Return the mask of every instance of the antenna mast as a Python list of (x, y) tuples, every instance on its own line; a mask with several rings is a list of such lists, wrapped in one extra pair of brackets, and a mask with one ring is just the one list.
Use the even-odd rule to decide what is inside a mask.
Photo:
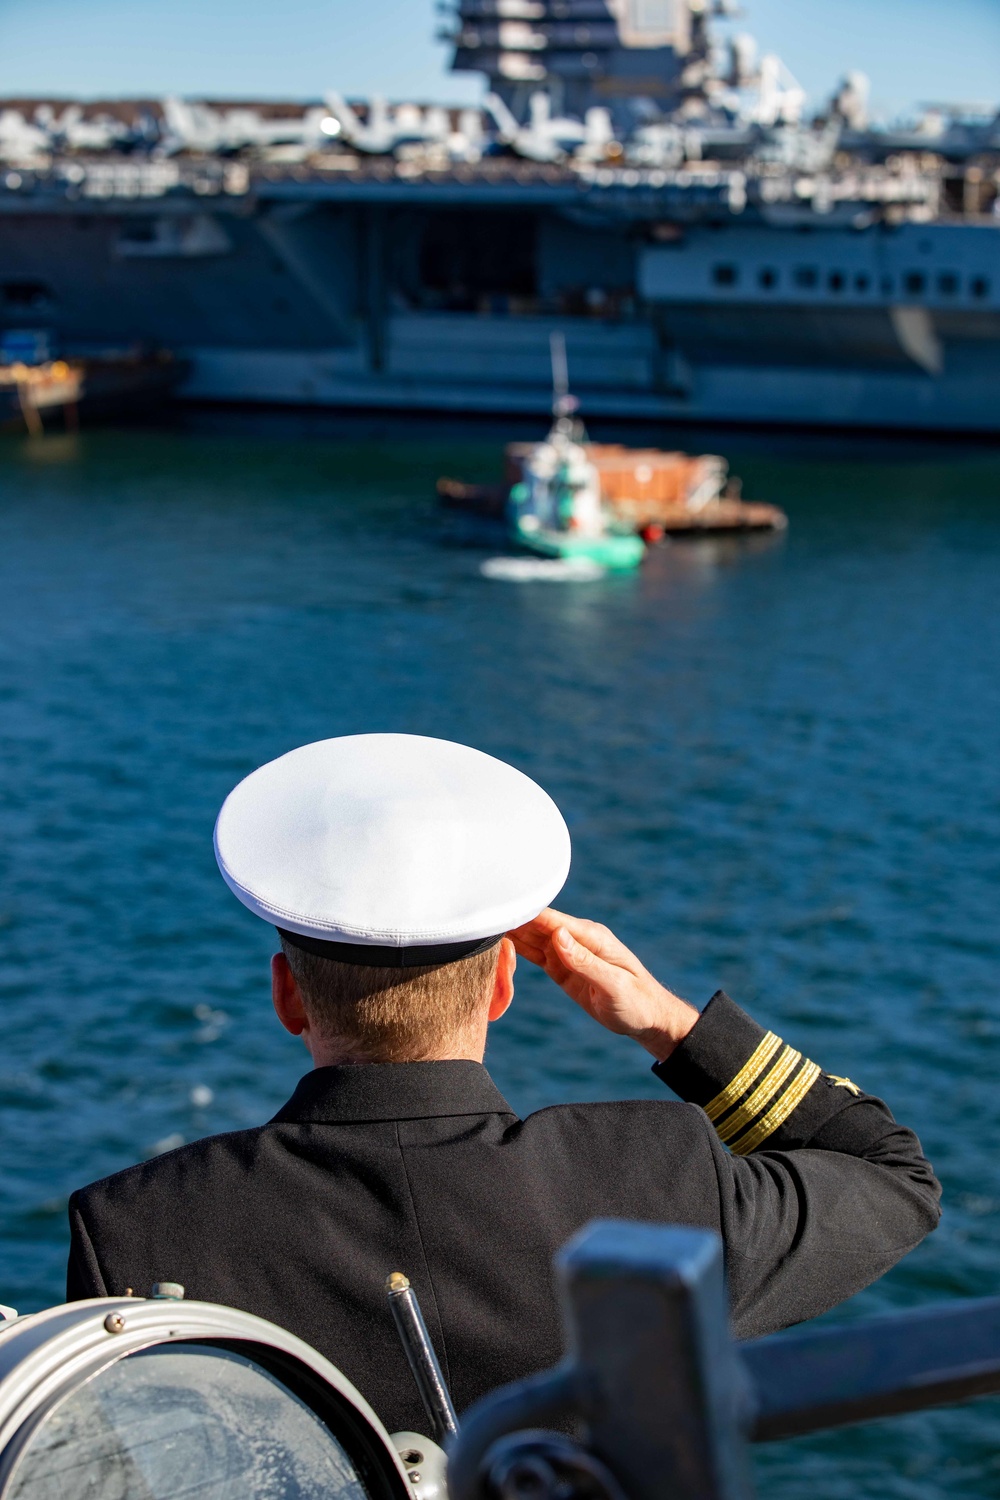
[(576, 398), (569, 393), (568, 366), (564, 333), (560, 329), (550, 333), (550, 352), (553, 394), (552, 407), (553, 416), (559, 421), (570, 418), (577, 409), (579, 404)]

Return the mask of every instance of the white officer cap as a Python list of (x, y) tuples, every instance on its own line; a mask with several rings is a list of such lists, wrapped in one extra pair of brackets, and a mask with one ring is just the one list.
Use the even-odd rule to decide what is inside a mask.
[(228, 795), (215, 826), (215, 852), (222, 876), (240, 901), (298, 946), (338, 960), (376, 967), (447, 963), (489, 947), (507, 931), (535, 917), (561, 890), (570, 866), (570, 836), (563, 817), (549, 795), (522, 772), (482, 752), (450, 741), (404, 734), (364, 734), (324, 740), (297, 748), (253, 772)]

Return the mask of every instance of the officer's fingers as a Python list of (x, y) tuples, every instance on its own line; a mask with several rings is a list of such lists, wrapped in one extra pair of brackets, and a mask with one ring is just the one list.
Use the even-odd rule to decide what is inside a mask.
[(554, 943), (550, 942), (545, 945), (542, 959), (539, 962), (546, 975), (558, 985), (563, 986), (571, 976), (571, 971), (567, 969), (562, 957)]
[(557, 984), (561, 986), (568, 980), (569, 973), (551, 942), (536, 942), (525, 938), (522, 929), (508, 934), (514, 944), (517, 953), (540, 968)]
[(564, 928), (593, 952), (597, 952), (610, 959), (613, 949), (617, 948), (623, 954), (628, 954), (628, 950), (624, 948), (607, 928), (600, 924), (587, 919), (577, 917), (553, 908), (547, 908), (525, 928), (530, 928), (535, 938), (550, 941), (559, 928)]
[(525, 929), (512, 930), (507, 935), (513, 943), (517, 954), (538, 965), (544, 967), (549, 945), (537, 939)]
[(552, 966), (559, 966), (559, 960), (552, 943), (553, 935), (560, 923), (561, 915), (548, 908), (536, 918), (518, 928), (511, 930), (508, 934), (518, 952), (531, 961), (544, 968), (548, 974), (559, 982)]
[(614, 988), (614, 972), (609, 965), (602, 966), (606, 971), (598, 975), (591, 969), (584, 975), (582, 966), (568, 965), (554, 938), (571, 923), (584, 939), (578, 958), (591, 952), (604, 935), (611, 936), (598, 924), (570, 917), (549, 907), (531, 921), (508, 933), (518, 953), (544, 970), (548, 977), (580, 1001), (590, 981), (607, 990)]
[(566, 926), (559, 927), (553, 937), (553, 945), (560, 960), (571, 975), (575, 975), (587, 981), (588, 986), (613, 997), (620, 989), (625, 976), (619, 966), (608, 962), (575, 937)]
[(547, 913), (543, 913), (537, 918), (509, 931), (507, 935), (514, 942), (516, 947), (524, 945), (525, 949), (531, 948), (542, 950), (550, 941), (552, 932), (556, 924), (549, 924), (543, 920)]
[(644, 967), (631, 951), (603, 924), (550, 910), (542, 915), (557, 918), (556, 929), (563, 928), (590, 951), (608, 962), (626, 970), (637, 977), (645, 972)]

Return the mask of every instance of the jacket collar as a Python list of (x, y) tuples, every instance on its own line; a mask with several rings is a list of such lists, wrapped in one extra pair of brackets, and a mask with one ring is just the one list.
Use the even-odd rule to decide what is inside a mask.
[(464, 1060), (350, 1065), (318, 1068), (302, 1077), (291, 1098), (275, 1116), (273, 1122), (328, 1123), (369, 1122), (465, 1115), (504, 1114), (517, 1118), (482, 1064)]

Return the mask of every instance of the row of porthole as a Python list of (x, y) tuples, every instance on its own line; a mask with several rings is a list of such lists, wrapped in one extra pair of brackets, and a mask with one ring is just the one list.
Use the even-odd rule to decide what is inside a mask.
[[(898, 286), (892, 275), (882, 275), (878, 282), (881, 293), (888, 296), (900, 290), (910, 296), (921, 296), (932, 290), (945, 297), (959, 296), (962, 290), (962, 279), (956, 271), (941, 271), (933, 278), (923, 271), (908, 271), (901, 276)], [(873, 289), (875, 278), (867, 272), (862, 271), (851, 274), (838, 270), (826, 272), (825, 285), (828, 290), (838, 294), (850, 290), (864, 295)], [(818, 290), (824, 279), (817, 267), (801, 266), (793, 270), (791, 280), (796, 289), (809, 291)], [(741, 268), (731, 263), (719, 263), (712, 268), (712, 279), (715, 285), (730, 287), (739, 285)], [(989, 298), (991, 288), (989, 279), (979, 274), (968, 278), (968, 294), (979, 301)], [(762, 290), (771, 291), (778, 287), (781, 275), (776, 268), (764, 267), (757, 271), (757, 284)]]

